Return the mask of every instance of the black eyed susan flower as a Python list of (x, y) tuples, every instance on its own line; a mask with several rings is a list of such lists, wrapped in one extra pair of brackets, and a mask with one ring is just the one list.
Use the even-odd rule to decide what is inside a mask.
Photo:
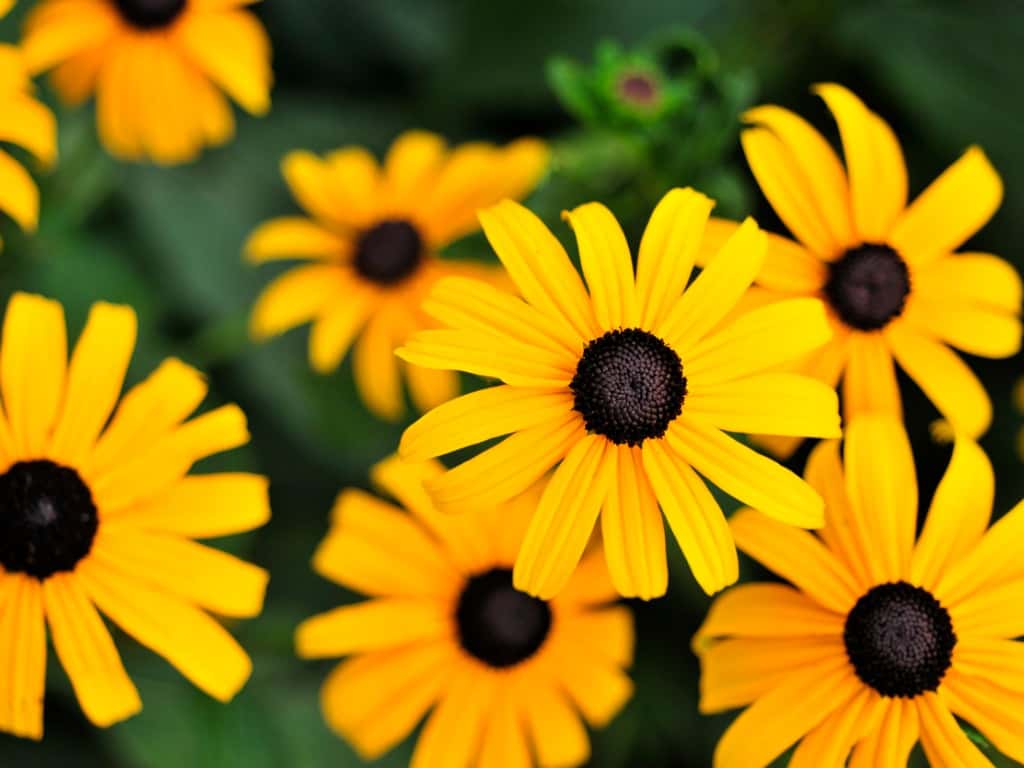
[[(907, 172), (900, 144), (889, 126), (848, 90), (832, 83), (815, 87), (837, 121), (846, 159), (846, 170), (830, 146), (803, 118), (778, 106), (761, 106), (747, 112), (742, 142), (750, 167), (767, 199), (798, 242), (769, 235), (768, 255), (757, 280), (756, 304), (807, 294), (826, 299), (835, 331), (831, 344), (801, 362), (799, 369), (834, 386), (843, 380), (845, 416), (849, 419), (868, 410), (902, 414), (894, 361), (914, 380), (956, 431), (975, 437), (987, 431), (992, 415), (991, 401), (977, 377), (950, 347), (983, 357), (1008, 358), (1021, 348), (1021, 279), (1010, 264), (991, 254), (955, 252), (990, 219), (1002, 202), (1003, 183), (981, 150), (973, 146), (908, 206)], [(737, 224), (716, 220), (710, 225), (710, 247), (728, 237)], [(800, 441), (790, 439), (767, 442), (780, 455), (790, 454)]]
[(715, 753), (714, 768), (765, 767), (798, 741), (790, 768), (847, 765), (877, 768), (905, 768), (911, 750), (919, 741), (932, 766), (992, 766), (958, 725), (955, 716), (977, 728), (1000, 752), (1024, 762), (1024, 737), (1018, 718), (1024, 704), (1023, 645), (1014, 639), (1024, 636), (1024, 572), (1019, 558), (1024, 525), (1024, 503), (987, 530), (994, 497), (993, 469), (983, 451), (969, 439), (960, 438), (918, 537), (918, 489), (909, 442), (901, 425), (889, 417), (861, 416), (847, 427), (843, 461), (836, 441), (820, 444), (809, 461), (806, 477), (827, 500), (826, 523), (818, 535), (785, 527), (754, 510), (740, 511), (730, 522), (739, 548), (793, 585), (770, 583), (740, 585), (717, 599), (694, 643), (702, 664), (701, 710), (710, 714), (749, 705), (724, 735)]
[[(435, 325), (419, 310), (422, 298), (439, 278), (452, 275), (487, 277), (497, 273), (476, 264), (439, 260), (437, 250), (457, 239), (479, 229), (475, 212), (506, 197), (523, 197), (534, 187), (547, 165), (548, 151), (540, 141), (524, 139), (503, 147), (473, 142), (448, 150), (442, 138), (419, 130), (403, 134), (394, 142), (381, 168), (370, 153), (359, 147), (342, 148), (322, 159), (301, 150), (285, 157), (282, 169), (293, 195), (309, 217), (285, 217), (266, 222), (252, 235), (245, 252), (253, 263), (299, 258), (313, 263), (286, 272), (267, 288), (253, 310), (251, 329), (260, 340), (312, 321), (309, 352), (311, 367), (324, 374), (335, 370), (354, 342), (353, 368), (358, 388), (367, 406), (382, 419), (397, 420), (404, 411), (401, 377), (403, 366), (393, 353), (413, 331)], [(404, 368), (414, 406), (426, 411), (459, 393), (456, 373), (409, 366)]]
[(590, 751), (585, 722), (597, 728), (610, 722), (632, 695), (632, 684), (625, 671), (633, 657), (633, 621), (627, 607), (610, 605), (616, 596), (599, 551), (589, 554), (560, 597), (546, 602), (513, 589), (511, 567), (541, 490), (535, 487), (511, 502), (488, 504), (460, 519), (444, 515), (431, 502), (423, 484), (444, 472), (439, 463), (406, 464), (394, 457), (375, 467), (374, 480), (409, 512), (359, 490), (345, 490), (336, 502), (331, 529), (313, 561), (321, 575), (372, 598), (307, 620), (297, 631), (298, 654), (306, 658), (350, 657), (334, 670), (322, 688), (322, 707), (328, 723), (367, 759), (375, 759), (402, 740), (426, 717), (411, 763), (412, 768), (448, 766), (577, 766), (586, 762)]
[(245, 8), (254, 0), (42, 0), (29, 16), (23, 46), (32, 73), (53, 70), (53, 85), (64, 101), (77, 106), (96, 93), (98, 128), (102, 142), (113, 155), (132, 160), (148, 158), (158, 163), (171, 164), (193, 160), (204, 147), (225, 144), (234, 135), (234, 117), (225, 93), (251, 114), (264, 115), (269, 109), (272, 76), (270, 42), (257, 16)]
[(25, 737), (42, 738), (47, 632), (87, 717), (98, 726), (109, 726), (138, 712), (142, 705), (100, 614), (167, 660), (203, 691), (220, 700), (229, 700), (249, 678), (251, 663), (243, 649), (207, 611), (229, 617), (250, 617), (260, 613), (267, 577), (263, 570), (193, 541), (246, 531), (264, 524), (269, 514), (265, 479), (243, 474), (188, 475), (193, 462), (247, 442), (246, 419), (236, 406), (226, 406), (187, 421), (207, 393), (202, 375), (176, 360), (167, 361), (116, 405), (135, 342), (137, 317), (129, 307), (95, 304), (69, 363), (62, 305), (37, 296), (18, 293), (9, 301), (0, 348), (0, 599), (0, 730)]
[[(8, 143), (28, 151), (42, 164), (51, 166), (57, 155), (57, 137), (56, 122), (51, 112), (32, 96), (32, 90), (22, 56), (16, 47), (0, 44), (0, 143)], [(28, 172), (7, 152), (0, 148), (0, 211), (8, 215), (25, 231), (34, 231), (38, 223), (39, 205), (38, 189)], [(6, 10), (0, 7), (0, 16)]]
[(440, 282), (423, 306), (444, 328), (419, 332), (397, 354), (412, 363), (432, 368), (461, 370), (502, 380), (503, 384), (458, 398), (432, 411), (406, 430), (400, 450), (408, 459), (426, 459), (508, 434), (509, 438), (430, 482), (430, 491), (444, 507), (477, 506), (514, 497), (558, 465), (534, 515), (515, 566), (515, 586), (541, 598), (552, 598), (569, 580), (601, 512), (604, 544), (613, 581), (621, 594), (649, 599), (664, 594), (668, 584), (662, 510), (700, 585), (710, 594), (737, 580), (736, 550), (719, 506), (698, 472), (723, 490), (794, 526), (821, 526), (823, 502), (800, 478), (724, 433), (772, 431), (801, 436), (839, 434), (838, 402), (833, 389), (809, 378), (766, 371), (825, 343), (830, 334), (824, 308), (818, 299), (796, 299), (733, 320), (727, 318), (761, 267), (766, 239), (751, 219), (743, 224), (714, 263), (684, 292), (713, 202), (693, 190), (672, 190), (655, 210), (642, 240), (635, 272), (627, 241), (613, 215), (598, 203), (584, 205), (566, 215), (576, 235), (589, 294), (562, 246), (533, 214), (509, 200), (480, 214), (484, 230), (523, 299), (477, 281), (453, 278)]

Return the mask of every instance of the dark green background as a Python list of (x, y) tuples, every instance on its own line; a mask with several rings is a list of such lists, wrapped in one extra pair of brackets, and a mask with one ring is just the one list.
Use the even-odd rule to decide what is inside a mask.
[[(0, 737), (0, 764), (135, 768), (317, 766), (351, 767), (361, 763), (324, 725), (318, 710), (318, 687), (329, 665), (300, 662), (292, 656), (291, 633), (301, 619), (347, 598), (307, 567), (335, 494), (344, 485), (365, 485), (368, 467), (394, 449), (401, 429), (374, 422), (355, 397), (347, 364), (335, 377), (316, 377), (306, 369), (303, 330), (258, 348), (247, 344), (246, 310), (274, 270), (249, 269), (239, 258), (244, 237), (260, 220), (294, 211), (278, 172), (278, 159), (291, 148), (323, 150), (354, 142), (382, 151), (401, 129), (423, 126), (456, 139), (505, 139), (532, 132), (558, 140), (558, 153), (570, 153), (585, 140), (546, 84), (546, 61), (558, 54), (588, 62), (598, 41), (611, 38), (633, 47), (674, 24), (692, 24), (715, 41), (728, 68), (754, 73), (761, 99), (795, 107), (833, 136), (826, 111), (807, 91), (811, 83), (832, 78), (853, 87), (898, 129), (910, 163), (912, 192), (918, 192), (970, 143), (981, 143), (1006, 179), (1007, 202), (975, 244), (1021, 263), (1024, 237), (1024, 154), (1019, 147), (1024, 108), (1019, 92), (1024, 36), (1024, 6), (1015, 2), (759, 2), (576, 0), (385, 0), (270, 0), (258, 7), (274, 42), (277, 79), (272, 113), (262, 121), (241, 117), (237, 141), (189, 167), (174, 169), (119, 165), (96, 147), (91, 111), (60, 111), (62, 164), (43, 181), (43, 222), (36, 238), (23, 238), (7, 220), (0, 224), (7, 246), (0, 259), (0, 291), (36, 290), (63, 300), (76, 333), (91, 302), (102, 299), (132, 303), (140, 313), (142, 332), (131, 379), (136, 382), (167, 354), (179, 355), (211, 374), (212, 402), (238, 401), (250, 416), (253, 445), (209, 466), (251, 468), (271, 475), (274, 519), (267, 528), (230, 545), (273, 573), (265, 614), (236, 628), (255, 661), (254, 678), (235, 702), (222, 707), (195, 691), (162, 661), (121, 636), (118, 643), (146, 704), (141, 716), (104, 732), (87, 725), (56, 662), (50, 664), (45, 741), (40, 745)], [(703, 718), (696, 711), (697, 668), (688, 644), (708, 605), (673, 547), (670, 595), (657, 603), (636, 606), (639, 635), (635, 701), (609, 729), (595, 736), (594, 766), (706, 766), (727, 717)], [(1021, 419), (1010, 406), (1011, 383), (1023, 372), (1019, 359), (977, 364), (997, 406), (997, 424), (984, 442), (997, 468), (1000, 514), (1024, 495), (1014, 441)], [(909, 423), (927, 496), (948, 462), (949, 448), (930, 444), (926, 427), (936, 414), (908, 385)], [(600, 186), (556, 173), (534, 202), (547, 219)], [(0, 38), (15, 40), (25, 0), (0, 25)], [(398, 767), (408, 760), (408, 744), (379, 764)], [(754, 193), (754, 211), (767, 226), (778, 225)], [(602, 197), (613, 207), (628, 192), (610, 185)], [(727, 160), (749, 184), (738, 146)], [(459, 250), (487, 255), (478, 237)], [(643, 220), (625, 221), (629, 232), (639, 232)]]

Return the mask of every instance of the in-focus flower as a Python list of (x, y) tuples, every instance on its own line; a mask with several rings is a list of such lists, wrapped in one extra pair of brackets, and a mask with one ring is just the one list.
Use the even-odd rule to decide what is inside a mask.
[(269, 517), (265, 478), (243, 474), (188, 475), (195, 461), (247, 442), (246, 418), (236, 406), (225, 406), (186, 421), (204, 398), (207, 386), (200, 374), (177, 360), (167, 360), (147, 379), (129, 391), (115, 410), (136, 338), (136, 315), (130, 307), (95, 304), (69, 363), (62, 305), (38, 296), (19, 293), (8, 304), (0, 352), (0, 390), (3, 400), (0, 439), (0, 731), (41, 739), (48, 634), (87, 717), (98, 726), (108, 726), (136, 714), (142, 705), (100, 614), (167, 660), (200, 689), (225, 702), (248, 680), (252, 665), (244, 650), (208, 612), (230, 617), (250, 617), (260, 613), (268, 575), (261, 569), (194, 541), (252, 530)]
[[(8, 143), (29, 151), (42, 165), (51, 166), (57, 156), (57, 130), (55, 118), (48, 108), (34, 98), (22, 56), (16, 47), (0, 44), (0, 143)], [(39, 212), (39, 192), (30, 174), (9, 154), (0, 148), (0, 210), (12, 218), (23, 230), (31, 232), (37, 228)]]
[(535, 512), (514, 570), (517, 588), (550, 599), (567, 583), (601, 514), (604, 545), (613, 581), (622, 595), (648, 599), (665, 594), (668, 579), (662, 510), (700, 585), (711, 594), (738, 579), (736, 553), (722, 510), (698, 472), (726, 492), (790, 524), (813, 528), (823, 524), (823, 501), (799, 477), (725, 434), (729, 432), (774, 432), (802, 436), (839, 435), (838, 401), (833, 389), (809, 377), (766, 372), (827, 342), (830, 332), (822, 303), (815, 298), (783, 302), (732, 321), (726, 319), (761, 267), (766, 238), (749, 219), (725, 245), (717, 260), (686, 288), (713, 201), (693, 190), (675, 189), (659, 203), (643, 236), (635, 274), (628, 244), (614, 216), (599, 203), (586, 204), (565, 215), (575, 232), (588, 291), (561, 244), (534, 214), (509, 200), (480, 213), (485, 233), (524, 299), (477, 281), (455, 278), (440, 282), (423, 307), (445, 327), (416, 334), (397, 354), (417, 366), (468, 371), (505, 382), (446, 403), (411, 426), (402, 438), (401, 453), (411, 460), (427, 459), (506, 435), (511, 436), (430, 482), (430, 491), (444, 507), (477, 506), (514, 497), (558, 465)]
[(23, 43), (26, 59), (33, 74), (53, 69), (53, 85), (66, 104), (79, 105), (96, 93), (98, 128), (102, 142), (113, 155), (130, 160), (150, 159), (163, 165), (192, 161), (204, 147), (224, 144), (234, 136), (235, 120), (225, 93), (252, 115), (264, 115), (269, 109), (272, 77), (270, 41), (259, 19), (244, 7), (254, 0), (42, 0), (29, 15)]
[(1018, 718), (1024, 704), (1024, 645), (1014, 640), (1024, 635), (1024, 573), (1019, 547), (1024, 530), (1024, 503), (987, 530), (995, 494), (992, 468), (983, 451), (971, 440), (958, 438), (949, 467), (917, 538), (918, 488), (909, 442), (902, 426), (890, 417), (862, 416), (847, 426), (843, 461), (836, 441), (824, 442), (812, 453), (805, 476), (827, 499), (826, 526), (817, 535), (783, 526), (754, 510), (743, 510), (730, 521), (740, 549), (792, 584), (758, 583), (741, 585), (719, 597), (694, 642), (702, 664), (700, 709), (709, 714), (749, 705), (724, 735), (715, 753), (714, 768), (765, 767), (798, 741), (790, 768), (844, 766), (852, 750), (851, 766), (903, 768), (919, 740), (932, 766), (991, 766), (953, 716), (970, 723), (1001, 751), (1018, 761), (1024, 760), (1024, 736)]
[(591, 747), (583, 721), (597, 728), (610, 722), (632, 695), (632, 684), (625, 670), (633, 661), (633, 622), (628, 608), (610, 604), (617, 598), (599, 550), (589, 554), (563, 594), (547, 602), (514, 590), (510, 570), (541, 489), (535, 488), (508, 503), (488, 503), (460, 520), (443, 514), (430, 501), (423, 484), (444, 471), (436, 461), (410, 465), (392, 457), (374, 468), (374, 481), (404, 507), (405, 511), (360, 490), (344, 490), (335, 505), (331, 530), (314, 557), (314, 568), (326, 578), (372, 598), (310, 619), (297, 630), (298, 653), (305, 658), (350, 657), (334, 670), (322, 688), (322, 707), (328, 723), (367, 759), (375, 759), (401, 741), (427, 716), (411, 762), (412, 768), (443, 766), (577, 766), (587, 761)]
[[(848, 420), (863, 412), (880, 411), (902, 416), (894, 359), (958, 432), (977, 437), (989, 428), (992, 414), (991, 401), (980, 381), (950, 346), (975, 355), (1000, 359), (1015, 354), (1021, 347), (1021, 279), (1010, 263), (987, 253), (954, 253), (992, 217), (1002, 201), (1003, 183), (981, 150), (974, 146), (907, 206), (907, 172), (900, 144), (890, 127), (848, 90), (832, 83), (815, 87), (835, 117), (844, 148), (846, 169), (824, 138), (800, 116), (778, 106), (761, 106), (747, 112), (742, 142), (750, 167), (768, 201), (798, 242), (772, 235), (753, 301), (759, 304), (805, 294), (825, 298), (836, 333), (831, 343), (803, 360), (798, 369), (834, 386), (843, 380), (844, 414)], [(713, 220), (702, 263), (713, 256), (713, 246), (728, 237), (738, 224)], [(800, 440), (768, 440), (778, 455), (790, 455)]]
[[(367, 406), (382, 419), (397, 420), (405, 410), (400, 376), (404, 368), (393, 352), (414, 331), (435, 325), (420, 311), (421, 300), (438, 279), (452, 274), (488, 278), (498, 272), (477, 264), (438, 259), (437, 251), (453, 241), (479, 229), (475, 212), (506, 197), (522, 197), (532, 190), (547, 166), (548, 150), (539, 140), (523, 139), (504, 147), (472, 142), (449, 150), (440, 136), (415, 130), (401, 135), (391, 147), (381, 168), (367, 149), (346, 147), (321, 158), (301, 150), (285, 157), (282, 170), (294, 197), (310, 217), (288, 217), (270, 220), (255, 230), (246, 248), (247, 259), (255, 263), (299, 258), (313, 263), (286, 272), (269, 286), (254, 306), (251, 327), (254, 338), (264, 339), (311, 321), (309, 355), (312, 368), (324, 374), (336, 369), (354, 342), (353, 368), (358, 389)], [(413, 404), (426, 411), (458, 394), (457, 374), (404, 366)]]

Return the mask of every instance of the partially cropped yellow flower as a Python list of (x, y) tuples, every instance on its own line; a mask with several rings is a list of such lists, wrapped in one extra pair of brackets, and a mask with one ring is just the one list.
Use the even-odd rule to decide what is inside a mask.
[(129, 160), (150, 159), (164, 165), (193, 160), (204, 147), (224, 144), (234, 136), (235, 119), (225, 93), (251, 114), (262, 115), (269, 111), (272, 76), (270, 43), (265, 30), (255, 15), (244, 7), (254, 0), (41, 0), (28, 17), (23, 47), (32, 74), (53, 69), (53, 85), (64, 101), (77, 106), (96, 93), (98, 129), (104, 145), (114, 155)]
[(180, 362), (170, 359), (125, 396), (115, 411), (136, 338), (136, 315), (130, 307), (95, 304), (68, 363), (64, 313), (59, 303), (19, 292), (9, 301), (0, 346), (0, 563), (0, 731), (41, 739), (48, 636), (87, 717), (98, 726), (108, 726), (136, 714), (142, 705), (100, 614), (167, 660), (199, 688), (223, 702), (233, 697), (248, 679), (252, 665), (244, 650), (208, 612), (230, 617), (252, 617), (261, 611), (267, 578), (264, 570), (193, 541), (251, 530), (265, 523), (269, 515), (266, 479), (247, 474), (188, 474), (195, 461), (248, 442), (245, 417), (236, 406), (225, 406), (188, 421), (207, 393), (202, 375)]
[[(912, 378), (957, 432), (976, 437), (988, 429), (993, 414), (990, 399), (980, 381), (950, 346), (972, 354), (994, 358), (1012, 357), (1021, 346), (1021, 280), (1013, 266), (998, 257), (982, 253), (954, 253), (992, 217), (1004, 196), (1001, 180), (980, 149), (971, 148), (908, 206), (907, 172), (900, 144), (888, 125), (848, 90), (834, 83), (816, 86), (838, 123), (846, 160), (845, 169), (827, 141), (800, 116), (778, 106), (758, 106), (744, 116), (753, 126), (743, 132), (742, 142), (750, 167), (769, 202), (798, 242), (769, 235), (768, 255), (756, 281), (760, 288), (751, 299), (758, 304), (801, 295), (821, 296), (828, 303), (835, 334), (831, 344), (807, 357), (800, 369), (834, 386), (843, 380), (846, 419), (868, 411), (903, 414), (893, 360)], [(739, 225), (713, 220), (709, 245), (723, 241)], [(800, 442), (792, 439), (770, 442), (781, 455), (789, 455)], [(701, 260), (714, 255), (710, 248)]]
[[(1024, 414), (1024, 378), (1017, 382), (1014, 392), (1014, 402), (1019, 413)], [(1024, 427), (1018, 432), (1018, 452), (1023, 462), (1024, 460)]]
[(1024, 523), (1024, 502), (988, 530), (994, 496), (993, 468), (982, 450), (970, 439), (958, 438), (951, 462), (917, 537), (918, 488), (909, 441), (901, 425), (890, 417), (863, 416), (848, 425), (843, 460), (836, 441), (817, 446), (809, 461), (806, 477), (827, 499), (826, 526), (816, 535), (786, 527), (753, 510), (740, 511), (730, 522), (740, 549), (792, 584), (760, 583), (741, 585), (718, 598), (694, 643), (702, 665), (700, 708), (707, 714), (748, 706), (727, 731), (715, 751), (714, 768), (764, 768), (797, 743), (789, 768), (843, 766), (879, 768), (906, 768), (911, 750), (919, 741), (931, 766), (992, 767), (953, 716), (977, 728), (1000, 752), (1024, 762), (1024, 734), (1019, 717), (1024, 710), (1024, 645), (1015, 639), (1024, 636), (1024, 568), (1020, 557)]
[[(543, 142), (524, 138), (505, 147), (473, 142), (449, 150), (439, 135), (413, 130), (395, 140), (381, 168), (368, 150), (348, 146), (320, 158), (306, 151), (292, 152), (283, 161), (283, 173), (296, 200), (310, 217), (285, 217), (266, 222), (251, 236), (245, 252), (253, 263), (299, 258), (314, 263), (291, 270), (271, 283), (254, 307), (251, 328), (255, 338), (264, 339), (312, 321), (309, 351), (311, 367), (324, 374), (335, 370), (354, 343), (353, 369), (360, 394), (369, 408), (381, 418), (396, 420), (405, 412), (401, 380), (403, 366), (393, 353), (416, 330), (435, 325), (419, 309), (424, 296), (439, 278), (454, 275), (488, 277), (498, 272), (477, 264), (438, 259), (437, 251), (457, 239), (478, 230), (477, 211), (506, 197), (523, 197), (533, 189), (547, 166), (548, 152)], [(414, 405), (421, 410), (432, 408), (458, 394), (457, 374), (409, 366), (404, 369)]]
[(591, 752), (584, 721), (597, 728), (610, 722), (632, 695), (632, 684), (625, 670), (633, 662), (633, 621), (628, 608), (612, 605), (616, 597), (599, 550), (589, 555), (562, 595), (548, 602), (514, 590), (510, 570), (540, 491), (537, 487), (509, 503), (487, 503), (463, 520), (444, 515), (430, 502), (422, 483), (444, 471), (439, 463), (406, 464), (393, 457), (374, 468), (374, 479), (409, 512), (355, 489), (343, 492), (336, 503), (331, 530), (316, 554), (313, 564), (323, 576), (372, 598), (307, 620), (297, 631), (298, 652), (305, 658), (351, 657), (336, 668), (323, 687), (321, 699), (326, 721), (368, 760), (376, 759), (405, 738), (425, 716), (410, 768), (515, 766), (570, 767), (585, 764)]
[[(0, 143), (9, 143), (29, 151), (44, 165), (52, 165), (57, 155), (57, 129), (54, 117), (50, 110), (32, 96), (32, 90), (21, 54), (16, 47), (0, 44)], [(35, 183), (25, 169), (8, 153), (0, 148), (0, 210), (10, 216), (25, 231), (34, 231), (38, 225), (39, 207), (39, 194)]]
[(622, 595), (650, 599), (665, 594), (668, 580), (663, 512), (699, 584), (710, 594), (737, 580), (736, 550), (721, 509), (699, 473), (726, 492), (791, 524), (813, 528), (822, 525), (823, 501), (799, 477), (728, 436), (726, 432), (772, 432), (805, 436), (839, 436), (838, 400), (833, 389), (811, 378), (767, 371), (827, 342), (830, 332), (822, 303), (815, 298), (783, 302), (732, 321), (727, 319), (762, 265), (766, 238), (749, 219), (724, 246), (715, 263), (686, 288), (713, 202), (694, 190), (672, 190), (655, 209), (642, 240), (635, 272), (628, 244), (614, 216), (599, 203), (586, 204), (565, 215), (575, 232), (588, 291), (561, 244), (534, 214), (509, 200), (480, 214), (486, 234), (523, 298), (476, 281), (454, 278), (439, 282), (424, 307), (444, 328), (416, 333), (397, 354), (416, 365), (465, 371), (502, 380), (503, 384), (458, 398), (430, 412), (406, 431), (399, 450), (412, 461), (434, 457), (505, 435), (512, 436), (430, 482), (438, 503), (453, 507), (506, 500), (526, 489), (557, 465), (531, 523), (515, 568), (516, 587), (548, 599), (567, 585), (600, 515), (605, 549), (613, 580)]

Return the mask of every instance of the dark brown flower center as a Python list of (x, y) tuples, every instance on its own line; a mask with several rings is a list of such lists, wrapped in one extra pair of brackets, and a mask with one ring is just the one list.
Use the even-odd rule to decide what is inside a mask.
[(948, 611), (927, 590), (902, 582), (877, 585), (862, 597), (848, 615), (844, 632), (844, 639), (848, 656), (859, 678), (883, 696), (909, 698), (937, 689), (952, 662), (952, 656), (957, 640)]
[(681, 413), (687, 390), (687, 383), (680, 358), (665, 342), (648, 332), (638, 329), (613, 330), (592, 341), (585, 348), (570, 386), (574, 394), (574, 407), (583, 417), (588, 431), (600, 434), (618, 444), (640, 445), (644, 440), (663, 436), (670, 423)]
[(423, 240), (417, 229), (405, 220), (388, 220), (380, 223), (365, 232), (357, 243), (354, 262), (357, 271), (366, 279), (382, 285), (392, 285), (405, 279), (414, 273), (421, 264), (423, 257)]
[(512, 571), (505, 569), (495, 569), (469, 578), (459, 600), (457, 610), (457, 623), (461, 645), (467, 652), (491, 667), (504, 668), (519, 664), (534, 655), (543, 645), (551, 628), (552, 616), (548, 603), (516, 590), (513, 585)]
[(902, 313), (911, 288), (909, 271), (906, 264), (897, 252), (887, 245), (867, 244), (848, 251), (830, 266), (829, 278), (825, 288), (825, 294), (833, 308), (846, 325), (861, 331), (873, 331), (881, 329)]
[(126, 22), (140, 29), (155, 29), (167, 26), (175, 20), (186, 7), (187, 0), (114, 0), (116, 7)]
[(76, 471), (46, 460), (18, 462), (0, 476), (0, 563), (8, 572), (20, 572), (44, 579), (57, 572), (73, 570), (79, 561), (90, 552), (98, 524), (97, 511), (90, 491)]

